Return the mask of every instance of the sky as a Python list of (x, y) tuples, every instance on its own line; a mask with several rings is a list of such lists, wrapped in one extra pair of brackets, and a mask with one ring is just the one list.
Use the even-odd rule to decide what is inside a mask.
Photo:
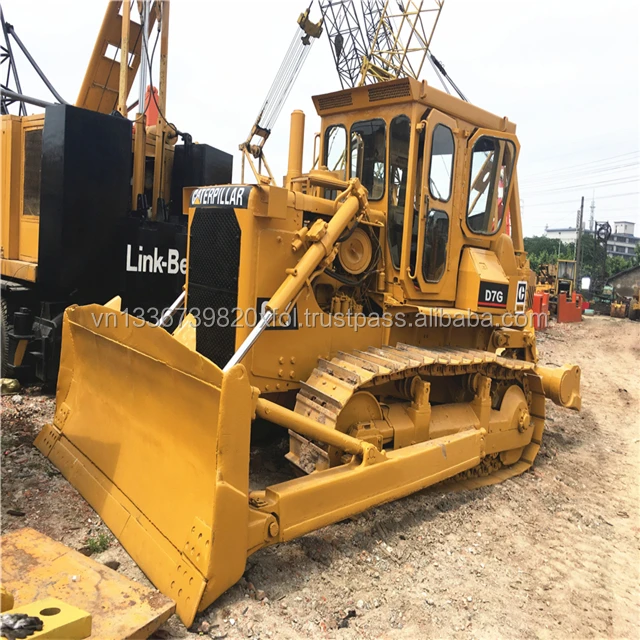
[[(575, 226), (581, 196), (585, 198), (585, 219), (588, 223), (593, 199), (596, 221), (634, 221), (640, 237), (640, 4), (635, 0), (557, 0), (551, 4), (523, 0), (446, 0), (432, 42), (432, 50), (470, 101), (516, 123), (521, 147), (518, 169), (524, 230), (527, 236), (544, 234), (544, 228)], [(247, 136), (295, 32), (299, 31), (295, 20), (310, 0), (245, 0), (223, 1), (171, 0), (167, 118), (199, 142), (205, 142), (234, 155), (234, 180), (240, 179), (240, 144)], [(69, 102), (75, 101), (104, 14), (105, 0), (3, 0), (3, 13), (60, 94)], [(305, 168), (311, 165), (313, 135), (320, 127), (310, 96), (340, 89), (326, 32), (314, 45), (265, 148), (266, 157), (277, 179), (286, 173), (289, 115), (295, 108), (306, 112)], [(24, 94), (50, 99), (47, 89), (31, 71), (25, 59), (16, 54)], [(442, 88), (430, 67), (423, 76), (430, 84)], [(318, 20), (320, 14), (317, 1), (311, 8), (311, 19)]]

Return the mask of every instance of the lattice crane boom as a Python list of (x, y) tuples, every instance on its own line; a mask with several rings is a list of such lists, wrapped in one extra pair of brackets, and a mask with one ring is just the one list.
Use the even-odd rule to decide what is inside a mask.
[(419, 78), (427, 60), (447, 93), (452, 88), (462, 100), (467, 99), (445, 70), (443, 65), (430, 50), (432, 38), (445, 0), (361, 0), (359, 11), (353, 0), (321, 0), (320, 6), (330, 42), (332, 53), (342, 88), (347, 88), (405, 77)]
[(406, 0), (402, 2), (395, 0), (387, 0), (381, 13), (374, 38), (367, 55), (364, 59), (360, 74), (358, 85), (405, 77), (419, 78), (426, 60), (433, 35), (445, 0)]
[[(388, 29), (386, 25), (380, 25), (381, 18), (386, 4), (386, 0), (362, 0), (361, 5), (364, 21), (367, 44), (369, 51), (377, 38), (389, 48), (393, 45), (393, 33)], [(381, 26), (381, 31), (378, 33), (379, 26)]]
[(353, 0), (322, 0), (320, 5), (323, 21), (330, 41), (332, 53), (342, 88), (349, 88), (357, 85), (364, 58), (368, 55), (368, 47), (360, 25), (360, 20)]

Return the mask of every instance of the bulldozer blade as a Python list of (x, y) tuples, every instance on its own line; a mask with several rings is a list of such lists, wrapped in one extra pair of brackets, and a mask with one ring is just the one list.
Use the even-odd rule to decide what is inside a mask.
[(246, 563), (248, 538), (248, 477), (251, 419), (257, 399), (244, 368), (238, 365), (223, 375), (217, 366), (160, 329), (105, 305), (72, 306), (65, 311), (60, 369), (54, 423), (45, 426), (36, 439), (36, 445), (91, 505), (157, 588), (176, 602), (178, 616), (189, 627), (197, 611), (203, 609), (242, 577)]

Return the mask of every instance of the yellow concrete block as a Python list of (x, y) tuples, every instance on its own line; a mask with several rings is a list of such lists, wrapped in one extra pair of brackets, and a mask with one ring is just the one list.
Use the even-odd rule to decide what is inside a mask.
[(4, 586), (0, 586), (0, 611), (4, 612), (12, 608), (13, 608), (14, 600), (12, 593), (6, 590)]
[(30, 640), (48, 639), (53, 640), (79, 640), (91, 636), (92, 624), (91, 614), (55, 598), (47, 598), (3, 612), (5, 615), (18, 613), (39, 618), (43, 623), (43, 628), (29, 636)]
[(146, 638), (175, 612), (175, 603), (158, 592), (132, 580), (100, 563), (32, 529), (26, 528), (6, 533), (0, 540), (2, 548), (1, 558), (2, 584), (14, 597), (16, 603), (20, 604), (36, 602), (51, 598), (67, 603), (92, 616), (92, 632), (94, 637), (102, 639)]

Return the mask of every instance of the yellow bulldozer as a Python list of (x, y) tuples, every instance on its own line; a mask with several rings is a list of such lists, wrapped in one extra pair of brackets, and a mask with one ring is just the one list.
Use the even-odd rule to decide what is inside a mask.
[(572, 298), (572, 294), (576, 291), (576, 268), (577, 264), (575, 260), (570, 260), (558, 259), (557, 263), (541, 264), (538, 270), (535, 288), (536, 292), (549, 293), (549, 309), (552, 314), (558, 316), (558, 304), (559, 294), (565, 294), (566, 300), (570, 303)]
[[(167, 312), (183, 313), (174, 334), (120, 311), (117, 298), (105, 305), (70, 306), (65, 312), (55, 419), (40, 432), (35, 444), (84, 496), (155, 585), (177, 602), (177, 610), (185, 625), (243, 576), (247, 557), (266, 546), (287, 541), (375, 506), (449, 479), (469, 487), (502, 481), (531, 468), (544, 432), (546, 398), (569, 409), (580, 409), (580, 372), (578, 366), (541, 367), (529, 313), (535, 280), (524, 251), (516, 171), (519, 144), (513, 123), (411, 77), (315, 96), (314, 104), (321, 121), (318, 167), (303, 173), (304, 113), (292, 113), (288, 170), (282, 187), (267, 182), (199, 188), (190, 194), (186, 293)], [(249, 488), (250, 436), (255, 420), (278, 425), (289, 438), (290, 480), (254, 491)]]
[(560, 293), (565, 293), (569, 299), (576, 288), (576, 260), (564, 260), (558, 259), (557, 263), (541, 264), (537, 274), (536, 290), (549, 293), (551, 297), (556, 297)]

